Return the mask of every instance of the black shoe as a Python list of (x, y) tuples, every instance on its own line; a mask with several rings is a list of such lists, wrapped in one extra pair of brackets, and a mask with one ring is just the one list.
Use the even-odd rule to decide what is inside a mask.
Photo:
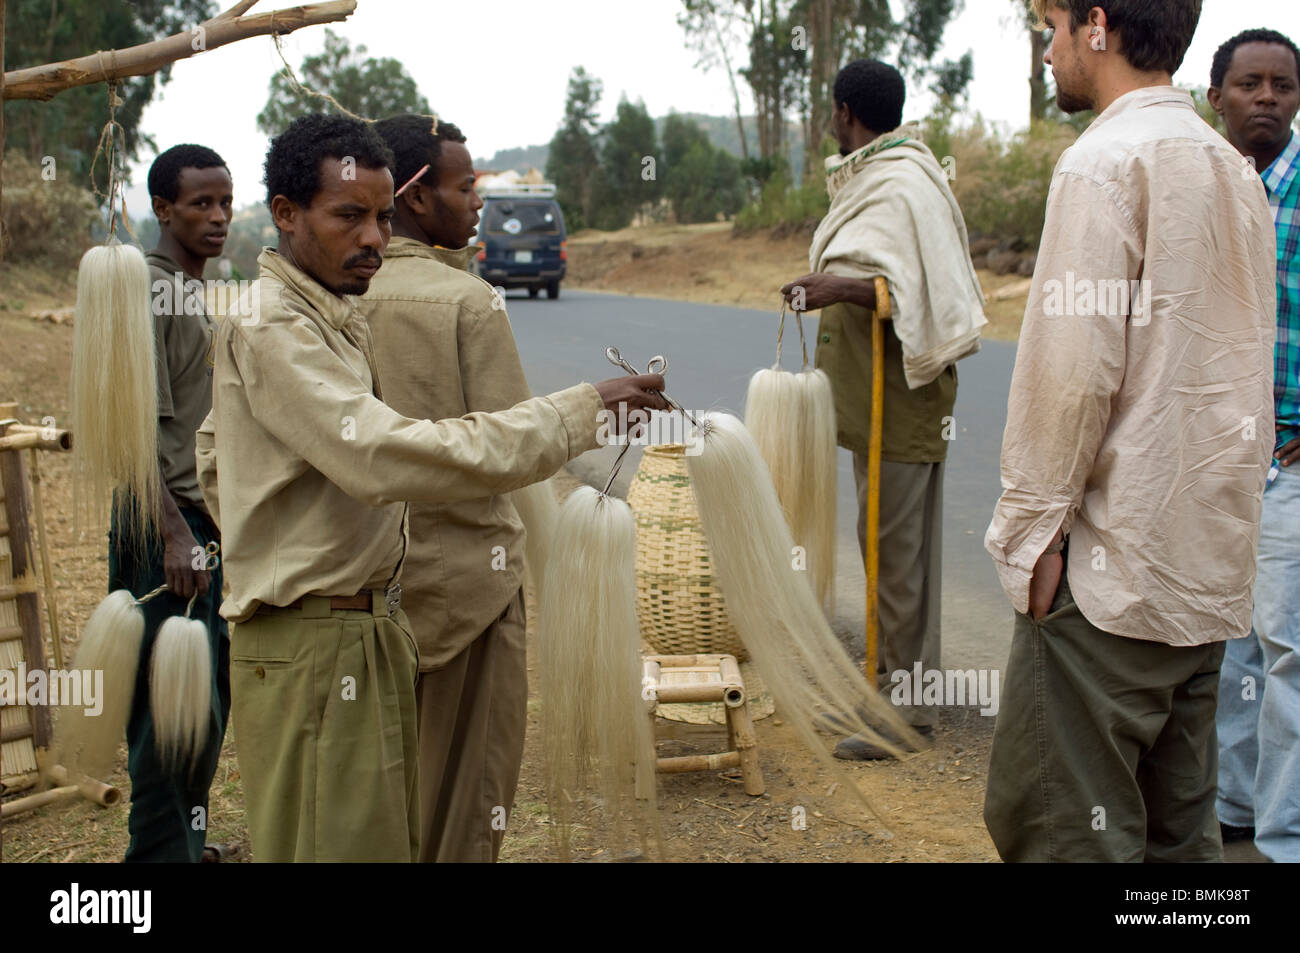
[[(853, 735), (840, 741), (836, 746), (833, 753), (836, 759), (856, 761), (885, 760), (895, 757), (888, 750), (858, 735)], [(928, 725), (913, 726), (914, 730), (923, 737), (930, 737), (933, 733), (933, 727)], [(886, 730), (881, 732), (882, 736), (901, 747), (906, 747), (890, 732)]]
[(1243, 841), (1253, 841), (1255, 836), (1255, 828), (1251, 826), (1240, 827), (1220, 822), (1221, 839), (1224, 844)]

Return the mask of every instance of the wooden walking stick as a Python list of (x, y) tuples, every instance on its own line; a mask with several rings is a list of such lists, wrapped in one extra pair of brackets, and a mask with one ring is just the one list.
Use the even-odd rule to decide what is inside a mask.
[(878, 633), (879, 513), (879, 487), (881, 460), (883, 413), (884, 353), (884, 321), (890, 320), (892, 314), (887, 282), (882, 276), (875, 279), (876, 307), (872, 315), (872, 380), (868, 467), (868, 488), (865, 556), (867, 585), (866, 592), (865, 673), (868, 684), (874, 688), (877, 684)]

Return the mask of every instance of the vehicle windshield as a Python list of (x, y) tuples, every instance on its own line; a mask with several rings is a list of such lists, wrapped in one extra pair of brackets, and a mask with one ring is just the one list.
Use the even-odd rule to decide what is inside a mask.
[(484, 230), (496, 234), (555, 234), (559, 232), (559, 218), (554, 203), (546, 201), (505, 200), (489, 202), (485, 210)]

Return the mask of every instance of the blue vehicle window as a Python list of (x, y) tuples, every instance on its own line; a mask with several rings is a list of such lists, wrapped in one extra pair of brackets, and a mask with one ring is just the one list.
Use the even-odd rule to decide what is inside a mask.
[(519, 235), (526, 234), (558, 234), (560, 230), (560, 221), (556, 206), (553, 202), (505, 200), (489, 202), (485, 212), (485, 231), (495, 234)]

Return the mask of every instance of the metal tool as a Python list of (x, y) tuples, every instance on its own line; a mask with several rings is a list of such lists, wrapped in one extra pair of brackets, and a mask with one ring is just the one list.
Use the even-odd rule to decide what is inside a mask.
[[(621, 357), (618, 347), (609, 346), (605, 351), (607, 359), (613, 364), (626, 370), (630, 375), (637, 376), (643, 374)], [(662, 391), (651, 391), (664, 399), (672, 409), (681, 413), (695, 426), (699, 428), (700, 424), (685, 408)], [(650, 360), (644, 373), (665, 375), (668, 367), (666, 359), (661, 355), (655, 355)]]

